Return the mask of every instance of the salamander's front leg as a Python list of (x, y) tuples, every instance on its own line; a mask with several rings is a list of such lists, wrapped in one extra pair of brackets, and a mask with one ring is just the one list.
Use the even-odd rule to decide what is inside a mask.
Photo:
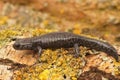
[(35, 65), (41, 61), (39, 61), (39, 57), (40, 57), (42, 52), (42, 48), (40, 46), (36, 46), (34, 50), (37, 54), (38, 52), (38, 57), (36, 59), (37, 61), (32, 65)]
[(79, 52), (80, 52), (78, 44), (76, 43), (75, 45), (74, 43), (75, 55), (73, 56), (78, 57), (79, 57)]

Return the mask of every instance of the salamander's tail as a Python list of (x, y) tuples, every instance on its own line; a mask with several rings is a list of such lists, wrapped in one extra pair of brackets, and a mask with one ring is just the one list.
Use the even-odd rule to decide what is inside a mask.
[(117, 51), (113, 46), (106, 42), (103, 42), (103, 45), (101, 42), (101, 51), (102, 51), (111, 56), (114, 58), (115, 58), (115, 59), (118, 63), (119, 59), (119, 56)]
[(84, 46), (88, 45), (86, 46), (92, 49), (99, 50), (97, 51), (102, 51), (116, 59), (117, 63), (119, 60), (119, 56), (116, 49), (110, 44), (107, 42), (102, 41), (93, 39), (85, 39), (89, 41), (83, 43), (86, 44)]

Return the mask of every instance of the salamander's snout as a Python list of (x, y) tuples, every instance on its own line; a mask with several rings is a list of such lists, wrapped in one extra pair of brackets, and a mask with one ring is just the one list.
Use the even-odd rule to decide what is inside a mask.
[(26, 42), (23, 40), (24, 41), (20, 40), (18, 40), (13, 44), (13, 48), (17, 50), (32, 50), (33, 49), (32, 44), (31, 42)]

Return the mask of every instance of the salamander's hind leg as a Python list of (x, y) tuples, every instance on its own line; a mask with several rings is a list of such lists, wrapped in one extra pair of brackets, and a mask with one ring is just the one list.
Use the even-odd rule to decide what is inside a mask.
[(33, 50), (38, 53), (38, 56), (40, 56), (42, 52), (42, 48), (39, 46), (37, 46), (36, 49)]
[(38, 56), (40, 56), (42, 52), (42, 48), (39, 46), (37, 47), (38, 51)]
[(76, 42), (76, 44), (74, 44), (75, 53), (74, 57), (78, 58), (80, 56), (81, 57), (81, 61), (86, 63), (86, 61), (82, 55), (80, 55), (80, 51), (79, 46)]
[(78, 43), (74, 44), (75, 54), (74, 56), (77, 57), (79, 57), (80, 50), (78, 44), (76, 44)]

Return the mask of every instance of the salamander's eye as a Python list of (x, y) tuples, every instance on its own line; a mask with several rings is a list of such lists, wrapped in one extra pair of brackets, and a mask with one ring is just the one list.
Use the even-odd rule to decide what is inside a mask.
[(16, 49), (20, 47), (20, 44), (16, 43), (12, 46)]
[(15, 44), (16, 47), (19, 47), (21, 45), (19, 44)]

